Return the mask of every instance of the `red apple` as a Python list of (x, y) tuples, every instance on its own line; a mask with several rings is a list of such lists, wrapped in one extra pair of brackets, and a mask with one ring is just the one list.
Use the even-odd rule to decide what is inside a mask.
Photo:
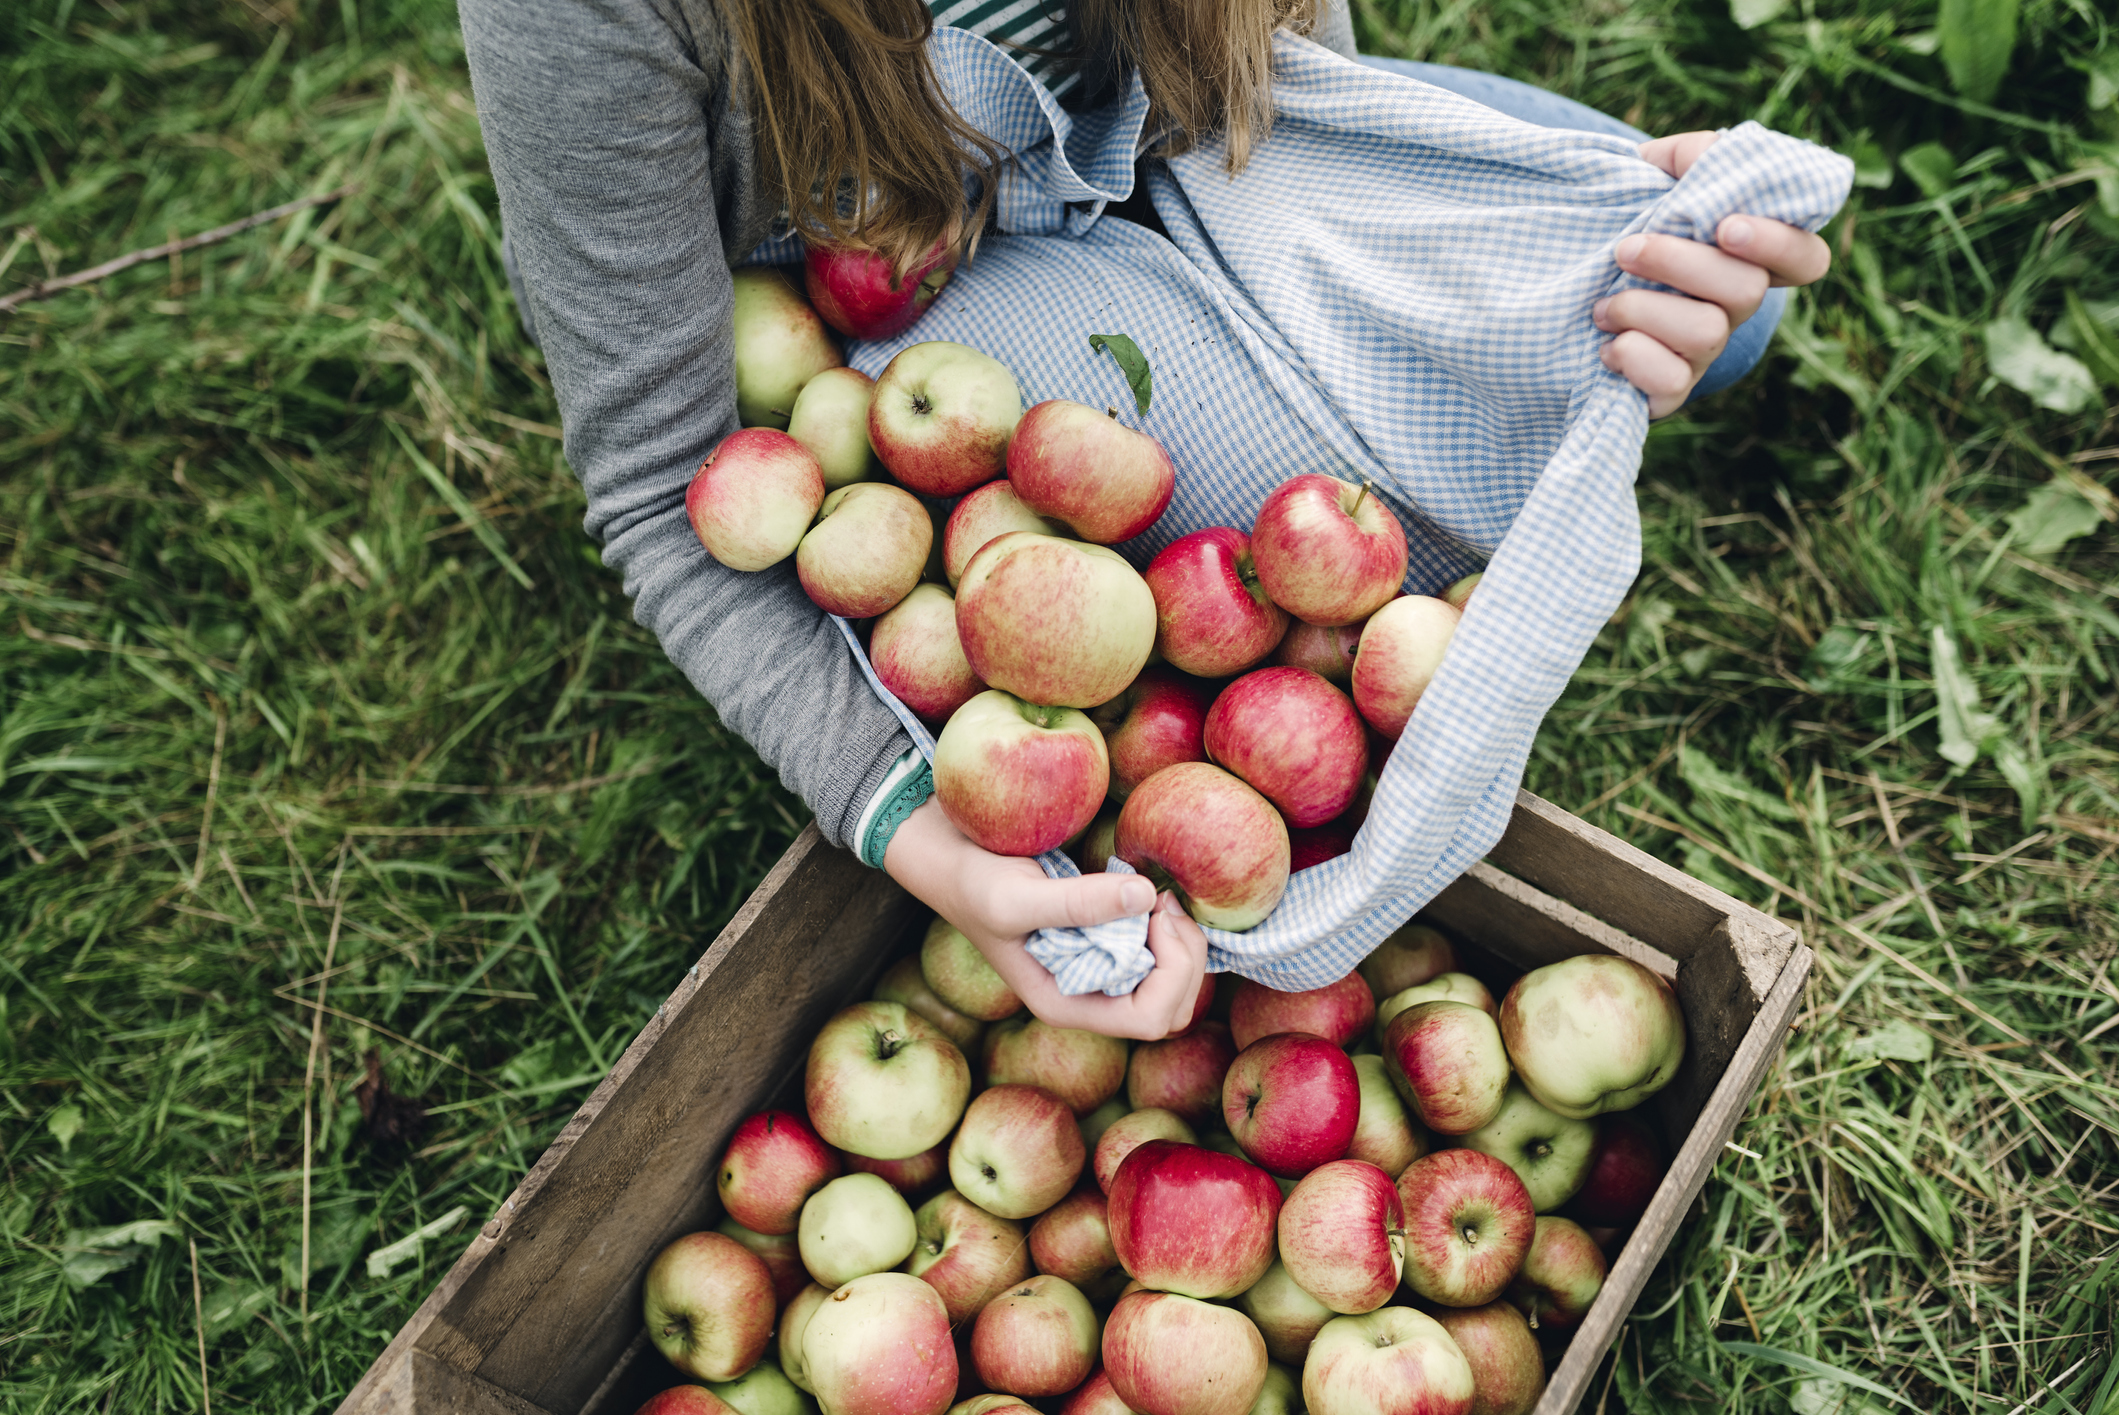
[(794, 1234), (766, 1235), (747, 1228), (725, 1216), (715, 1227), (715, 1232), (731, 1238), (759, 1257), (764, 1264), (772, 1281), (776, 1303), (782, 1308), (812, 1280), (800, 1260), (798, 1240)]
[(1613, 1113), (1597, 1117), (1598, 1132), (1585, 1182), (1568, 1205), (1569, 1214), (1587, 1227), (1627, 1228), (1637, 1222), (1650, 1203), (1669, 1165), (1665, 1152), (1651, 1129), (1635, 1114)]
[(1070, 1394), (1055, 1415), (1136, 1415), (1117, 1395), (1106, 1372), (1100, 1368)]
[(686, 1385), (659, 1392), (636, 1410), (635, 1415), (740, 1415), (735, 1409), (704, 1386)]
[(1074, 708), (1039, 705), (994, 688), (972, 697), (952, 715), (938, 738), (932, 762), (936, 800), (951, 823), (978, 845), (999, 855), (1033, 856), (1054, 848), (1089, 825), (1105, 795), (1110, 773), (1103, 736), (1087, 716)]
[(1362, 1313), (1384, 1306), (1398, 1288), (1404, 1260), (1403, 1205), (1392, 1176), (1368, 1162), (1342, 1159), (1321, 1165), (1303, 1177), (1283, 1202), (1277, 1228), (1280, 1259), (1295, 1282), (1337, 1313)]
[(1266, 1380), (1267, 1355), (1262, 1337), (1247, 1317), (1234, 1309), (1164, 1291), (1140, 1291), (1121, 1298), (1108, 1317), (1102, 1344), (1103, 1365), (1120, 1400), (1139, 1415), (1246, 1415)]
[(921, 583), (875, 621), (868, 653), (873, 669), (886, 687), (929, 726), (939, 725), (986, 686), (971, 669), (957, 635), (954, 597), (941, 585)]
[(1360, 1107), (1355, 1134), (1348, 1147), (1347, 1158), (1365, 1160), (1394, 1175), (1429, 1150), (1426, 1134), (1411, 1118), (1389, 1080), (1384, 1059), (1375, 1055), (1358, 1055), (1351, 1058), (1360, 1088)]
[(1125, 1269), (1147, 1287), (1202, 1298), (1226, 1297), (1241, 1292), (1261, 1277), (1274, 1258), (1274, 1235), (1281, 1199), (1272, 1178), (1253, 1164), (1198, 1146), (1154, 1139), (1135, 1148), (1118, 1167), (1107, 1195), (1107, 1213), (1113, 1244)]
[(967, 563), (957, 589), (958, 632), (971, 667), (985, 682), (1036, 703), (1086, 709), (1117, 696), (1143, 669), (1154, 646), (1154, 600), (1138, 573), (1121, 557), (1107, 548), (1028, 532), (1010, 532), (985, 543)]
[(1509, 1060), (1494, 1020), (1475, 1007), (1454, 1001), (1423, 1002), (1395, 1016), (1384, 1033), (1383, 1052), (1389, 1077), (1417, 1118), (1430, 1130), (1445, 1135), (1461, 1135), (1487, 1124), (1499, 1111), (1510, 1078)]
[(754, 266), (732, 271), (732, 328), (738, 416), (745, 427), (786, 428), (798, 393), (816, 374), (843, 363), (838, 345), (788, 272), (778, 267)]
[(1111, 1243), (1104, 1195), (1099, 1187), (1082, 1185), (1039, 1217), (1031, 1227), (1028, 1240), (1030, 1255), (1039, 1272), (1052, 1274), (1085, 1289), (1101, 1281), (1118, 1266), (1117, 1254)]
[(1474, 1398), (1474, 1379), (1470, 1366), (1449, 1335), (1434, 1319), (1409, 1307), (1388, 1307), (1365, 1315), (1339, 1317), (1320, 1330), (1303, 1368), (1302, 1391), (1308, 1415), (1468, 1415)]
[(807, 296), (819, 316), (841, 334), (869, 341), (891, 338), (907, 330), (925, 311), (949, 279), (957, 263), (957, 247), (939, 241), (925, 256), (902, 271), (878, 252), (855, 247), (808, 246), (805, 254)]
[(997, 1023), (989, 1031), (982, 1055), (982, 1071), (987, 1085), (1020, 1084), (1042, 1086), (1065, 1102), (1077, 1117), (1087, 1115), (1118, 1094), (1124, 1084), (1127, 1065), (1126, 1042), (1086, 1030), (1057, 1028), (1031, 1016)]
[(964, 1111), (970, 1083), (969, 1067), (960, 1051), (930, 1023), (900, 1004), (870, 1001), (844, 1009), (829, 1020), (811, 1045), (805, 1073), (805, 1100), (809, 1118), (821, 1138), (843, 1150), (880, 1159), (904, 1159), (928, 1149), (945, 1137)]
[(1066, 537), (1068, 529), (1059, 522), (1040, 516), (1024, 505), (1007, 479), (1001, 478), (984, 484), (960, 498), (949, 515), (943, 535), (943, 553), (945, 573), (949, 584), (956, 587), (973, 554), (1002, 534), (1019, 531)]
[(1132, 1111), (1113, 1122), (1097, 1140), (1091, 1159), (1091, 1171), (1098, 1188), (1107, 1194), (1119, 1166), (1133, 1149), (1151, 1140), (1166, 1140), (1189, 1144), (1197, 1144), (1197, 1134), (1186, 1120), (1170, 1110), (1158, 1108), (1145, 1108)]
[(1300, 1367), (1317, 1332), (1337, 1314), (1296, 1282), (1282, 1261), (1277, 1259), (1257, 1282), (1234, 1299), (1259, 1329), (1273, 1360)]
[(933, 1288), (906, 1273), (888, 1272), (862, 1276), (832, 1292), (816, 1309), (801, 1336), (801, 1350), (819, 1403), (835, 1415), (941, 1415), (953, 1400), (958, 1376), (956, 1355), (943, 1302)]
[(1240, 1051), (1226, 1075), (1222, 1095), (1223, 1120), (1251, 1161), (1277, 1176), (1296, 1178), (1345, 1155), (1358, 1122), (1359, 1082), (1350, 1059), (1328, 1039), (1293, 1031), (1262, 1038)]
[(1157, 605), (1157, 649), (1168, 663), (1184, 672), (1212, 679), (1245, 671), (1262, 660), (1289, 631), (1289, 616), (1265, 595), (1254, 566), (1249, 535), (1228, 527), (1212, 527), (1183, 536), (1158, 553), (1143, 573)]
[(1072, 1188), (1082, 1171), (1086, 1157), (1076, 1119), (1063, 1100), (1045, 1089), (1030, 1085), (1000, 1084), (980, 1093), (966, 1110), (950, 1150), (949, 1174), (955, 1188), (987, 1211), (1011, 1220), (1031, 1217), (1052, 1206)]
[(1077, 402), (1057, 398), (1036, 404), (1023, 414), (1007, 450), (1008, 479), (1020, 500), (1035, 513), (1061, 521), (1083, 540), (1108, 545), (1132, 539), (1154, 524), (1173, 496), (1175, 472), (1167, 453), (1153, 437), (1125, 426), (1115, 416)]
[(915, 1215), (917, 1238), (903, 1270), (929, 1284), (942, 1297), (952, 1327), (973, 1317), (996, 1293), (1032, 1274), (1022, 1225), (987, 1211), (954, 1190), (945, 1190), (925, 1203)]
[(925, 1019), (944, 1034), (959, 1050), (967, 1053), (976, 1048), (985, 1030), (982, 1023), (955, 1010), (939, 999), (928, 985), (916, 959), (907, 957), (893, 964), (878, 982), (875, 992), (876, 1000), (899, 1003)]
[(1237, 981), (1231, 1008), (1230, 1027), (1237, 1048), (1244, 1048), (1263, 1036), (1284, 1032), (1299, 1032), (1321, 1037), (1340, 1047), (1349, 1046), (1373, 1025), (1376, 1006), (1360, 976), (1351, 974), (1334, 983), (1301, 992), (1280, 992), (1248, 978)]
[(1447, 603), (1461, 612), (1480, 582), (1483, 578), (1483, 572), (1476, 572), (1465, 576), (1455, 581), (1445, 589), (1440, 597)]
[(810, 1195), (841, 1173), (840, 1158), (801, 1117), (785, 1111), (767, 1111), (752, 1115), (739, 1124), (724, 1151), (717, 1174), (717, 1192), (725, 1212), (737, 1222), (763, 1235), (786, 1235), (795, 1231), (803, 1203)]
[(1087, 1378), (1096, 1363), (1099, 1333), (1097, 1317), (1086, 1297), (1072, 1284), (1055, 1275), (1040, 1274), (1013, 1285), (991, 1300), (978, 1314), (972, 1341), (973, 1361), (981, 1379), (987, 1386), (1032, 1398), (1056, 1396), (1072, 1390)]
[(1203, 1021), (1179, 1035), (1139, 1045), (1133, 1051), (1127, 1078), (1127, 1099), (1139, 1110), (1158, 1109), (1174, 1113), (1193, 1126), (1210, 1125), (1219, 1115), (1223, 1079), (1237, 1052), (1228, 1027), (1220, 1022)]
[(1609, 954), (1582, 954), (1528, 972), (1510, 988), (1499, 1009), (1500, 1034), (1522, 1082), (1543, 1105), (1560, 1115), (1579, 1119), (1632, 1108), (1670, 1083), (1685, 1056), (1686, 1021), (1669, 986), (1653, 972), (1632, 960)]
[(841, 367), (826, 369), (808, 380), (794, 400), (786, 431), (811, 451), (818, 461), (828, 491), (859, 482), (881, 479), (885, 473), (868, 440), (868, 420), (875, 380), (857, 369)]
[(1402, 596), (1378, 609), (1363, 630), (1352, 679), (1353, 701), (1366, 721), (1387, 739), (1397, 740), (1444, 658), (1461, 613), (1441, 600), (1422, 596)]
[(997, 360), (967, 345), (931, 340), (900, 350), (877, 381), (870, 413), (870, 441), (886, 467), (900, 483), (918, 494), (937, 497), (958, 496), (999, 475), (1004, 465), (1007, 444), (1021, 416), (1021, 394), (1013, 374)]
[(1275, 665), (1310, 669), (1342, 689), (1350, 685), (1362, 623), (1325, 627), (1294, 620), (1272, 653), (1270, 660)]
[(1352, 852), (1355, 830), (1341, 818), (1319, 826), (1289, 829), (1291, 874)]
[(1447, 938), (1433, 928), (1410, 922), (1396, 931), (1367, 956), (1358, 969), (1378, 1001), (1457, 968), (1456, 955)]
[(1306, 474), (1286, 481), (1269, 494), (1256, 515), (1251, 542), (1260, 580), (1271, 599), (1299, 620), (1326, 627), (1354, 624), (1374, 613), (1399, 592), (1408, 564), (1407, 542), (1401, 525), (1372, 489), (1318, 474)]
[(1530, 1415), (1545, 1387), (1545, 1368), (1540, 1347), (1522, 1315), (1506, 1303), (1498, 1302), (1475, 1308), (1442, 1310), (1436, 1317), (1458, 1347), (1472, 1370), (1475, 1394), (1469, 1415)]
[(815, 522), (799, 544), (795, 557), (798, 578), (808, 596), (827, 612), (851, 619), (878, 616), (902, 601), (919, 582), (931, 546), (932, 524), (927, 511), (913, 495), (887, 482), (861, 482), (830, 492), (820, 505)]
[(1122, 802), (1142, 781), (1168, 765), (1205, 760), (1204, 730), (1213, 696), (1207, 686), (1172, 669), (1157, 666), (1146, 668), (1119, 694), (1090, 714), (1104, 732), (1111, 763), (1110, 796)]
[(762, 1355), (772, 1332), (777, 1307), (772, 1278), (761, 1258), (720, 1232), (701, 1232), (683, 1236), (666, 1247), (651, 1264), (643, 1284), (644, 1322), (654, 1347), (681, 1373), (710, 1381), (730, 1380), (746, 1372)]
[(823, 473), (813, 454), (786, 433), (766, 428), (746, 428), (723, 439), (708, 455), (688, 485), (685, 501), (687, 516), (703, 547), (721, 564), (739, 571), (761, 571), (794, 554), (824, 498)]
[(1345, 694), (1306, 668), (1265, 668), (1241, 676), (1216, 696), (1204, 726), (1206, 755), (1247, 782), (1276, 805), (1292, 827), (1318, 826), (1341, 815), (1352, 801), (1367, 769), (1366, 737), (1360, 717)]
[(1424, 982), (1386, 996), (1377, 1004), (1375, 1030), (1379, 1045), (1390, 1024), (1399, 1014), (1425, 1002), (1438, 1001), (1458, 1002), (1474, 1007), (1498, 1020), (1498, 1006), (1485, 984), (1471, 974), (1447, 971)]
[(1440, 1150), (1415, 1161), (1399, 1176), (1398, 1187), (1404, 1209), (1406, 1241), (1404, 1284), (1428, 1300), (1452, 1306), (1478, 1306), (1496, 1300), (1514, 1277), (1529, 1248), (1537, 1219), (1521, 1181), (1504, 1162), (1474, 1150)]
[(937, 917), (927, 928), (920, 954), (920, 968), (929, 985), (946, 1004), (983, 1022), (999, 1021), (1022, 1010), (1022, 1003), (968, 937), (947, 920)]
[(1600, 1248), (1581, 1226), (1566, 1218), (1548, 1215), (1537, 1218), (1534, 1234), (1508, 1292), (1509, 1301), (1523, 1313), (1533, 1328), (1566, 1330), (1578, 1324), (1600, 1292), (1607, 1274), (1606, 1260)]
[(1231, 774), (1206, 762), (1168, 766), (1132, 791), (1120, 813), (1116, 835), (1117, 854), (1161, 887), (1175, 890), (1192, 918), (1211, 927), (1243, 932), (1261, 922), (1278, 903), (1288, 876), (1289, 849), (1286, 825), (1268, 800)]

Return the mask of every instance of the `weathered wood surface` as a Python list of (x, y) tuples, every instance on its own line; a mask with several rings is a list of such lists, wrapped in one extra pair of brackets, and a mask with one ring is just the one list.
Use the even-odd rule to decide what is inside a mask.
[(1676, 978), (1679, 964), (1669, 954), (1617, 929), (1519, 879), (1481, 861), (1443, 891), (1423, 912), (1421, 916), (1527, 970), (1587, 952), (1613, 953), (1628, 957), (1668, 980)]
[(378, 1362), (362, 1383), (372, 1410), (417, 1412), (421, 1415), (552, 1415), (542, 1408), (416, 1348), (406, 1348), (393, 1363)]

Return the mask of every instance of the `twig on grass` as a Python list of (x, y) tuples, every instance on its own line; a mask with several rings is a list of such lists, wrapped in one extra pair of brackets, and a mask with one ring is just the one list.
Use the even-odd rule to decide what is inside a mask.
[(26, 302), (47, 298), (65, 290), (92, 283), (134, 267), (222, 241), (293, 213), (336, 201), (356, 189), (352, 183), (327, 192), (285, 203), (199, 234), (130, 253), (85, 270), (41, 281), (0, 298), (0, 315), (9, 314)]
[[(324, 976), (319, 979), (303, 1091), (301, 1202), (300, 1314), (305, 1326), (309, 1316), (308, 1288), (311, 1242), (311, 1205), (313, 1158), (313, 1118), (312, 1089), (321, 1042), (325, 1009), (323, 1004), (343, 916), (343, 899), (334, 900), (334, 913), (328, 937), (324, 963)], [(338, 879), (334, 876), (333, 893), (337, 894)]]

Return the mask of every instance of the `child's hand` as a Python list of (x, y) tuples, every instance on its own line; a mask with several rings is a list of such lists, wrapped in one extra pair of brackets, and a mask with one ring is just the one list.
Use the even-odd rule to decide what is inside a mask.
[[(1201, 930), (1168, 893), (1158, 901), (1152, 883), (1137, 875), (1099, 874), (1064, 880), (1049, 880), (1033, 860), (991, 854), (957, 831), (932, 798), (901, 824), (887, 848), (884, 866), (893, 879), (965, 933), (1036, 1017), (1052, 1025), (1141, 1040), (1155, 1040), (1188, 1023), (1205, 973), (1207, 943)], [(1130, 996), (1062, 996), (1051, 974), (1024, 950), (1027, 936), (1038, 928), (1092, 925), (1144, 912), (1154, 907), (1147, 940), (1156, 966)]]
[[(1719, 223), (1716, 246), (1669, 235), (1631, 236), (1620, 242), (1615, 255), (1622, 270), (1684, 293), (1630, 289), (1599, 302), (1593, 314), (1597, 328), (1617, 335), (1602, 349), (1603, 362), (1648, 396), (1650, 416), (1658, 419), (1680, 406), (1726, 344), (1731, 332), (1755, 312), (1768, 287), (1811, 284), (1830, 268), (1830, 249), (1819, 236), (1761, 216), (1732, 215)], [(1640, 155), (1672, 176), (1681, 177), (1719, 134), (1694, 131), (1641, 144)]]

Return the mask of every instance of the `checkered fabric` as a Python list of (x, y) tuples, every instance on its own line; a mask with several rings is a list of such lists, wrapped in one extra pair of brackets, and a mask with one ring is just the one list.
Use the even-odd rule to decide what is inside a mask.
[[(1249, 527), (1269, 490), (1301, 472), (1371, 480), (1406, 527), (1412, 550), (1406, 589), (1430, 594), (1485, 561), (1486, 574), (1438, 674), (1390, 759), (1352, 853), (1296, 874), (1276, 912), (1248, 933), (1209, 930), (1211, 965), (1290, 991), (1338, 980), (1499, 839), (1537, 727), (1637, 574), (1640, 535), (1633, 486), (1647, 424), (1644, 398), (1600, 363), (1592, 302), (1631, 283), (1611, 259), (1616, 240), (1643, 231), (1709, 240), (1719, 219), (1742, 210), (1817, 230), (1847, 197), (1852, 164), (1830, 152), (1747, 123), (1730, 130), (1675, 183), (1615, 136), (1534, 127), (1420, 81), (1358, 65), (1292, 35), (1276, 41), (1276, 128), (1236, 178), (1210, 143), (1153, 171), (1151, 196), (1172, 240), (1097, 215), (1130, 191), (1146, 105), (1138, 89), (1103, 112), (1071, 116), (996, 46), (957, 30), (934, 37), (936, 70), (961, 113), (1020, 157), (1000, 196), (1002, 234), (989, 237), (910, 335), (852, 347), (848, 361), (873, 375), (906, 343), (949, 338), (984, 349), (1016, 370), (1028, 401), (1062, 396), (1115, 408), (1166, 446), (1178, 470), (1176, 497), (1156, 528), (1120, 550), (1139, 565), (1176, 537), (1213, 524)], [(1128, 992), (1151, 970), (1144, 916), (1095, 929), (1041, 932), (1029, 946), (1067, 994)], [(1153, 408), (1138, 420), (1121, 374), (1086, 338), (1101, 331), (1132, 335), (1153, 367)], [(878, 684), (925, 752), (933, 738)], [(1049, 875), (1076, 873), (1056, 852), (1041, 861)]]

